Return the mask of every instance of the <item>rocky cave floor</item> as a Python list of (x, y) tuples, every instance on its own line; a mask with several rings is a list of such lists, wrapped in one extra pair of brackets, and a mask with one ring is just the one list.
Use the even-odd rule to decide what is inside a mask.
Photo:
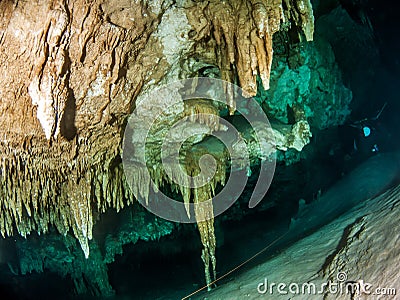
[[(377, 197), (361, 203), (329, 224), (320, 228), (308, 236), (286, 248), (276, 250), (267, 261), (251, 267), (245, 267), (242, 273), (231, 277), (208, 294), (201, 294), (193, 299), (355, 299), (350, 286), (346, 291), (346, 284), (363, 282), (372, 286), (357, 296), (361, 299), (397, 299), (400, 285), (400, 279), (398, 275), (400, 248), (400, 241), (398, 235), (399, 225), (398, 221), (400, 198), (400, 187), (398, 186)], [(301, 289), (304, 284), (315, 284), (316, 290)], [(330, 283), (339, 285), (327, 288), (322, 292), (323, 283)], [(287, 285), (278, 291), (277, 285), (281, 283)], [(296, 284), (290, 289), (291, 283)]]

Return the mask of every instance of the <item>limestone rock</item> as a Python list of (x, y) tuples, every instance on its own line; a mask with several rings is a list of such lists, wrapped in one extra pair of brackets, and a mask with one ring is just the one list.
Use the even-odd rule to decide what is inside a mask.
[(265, 111), (273, 118), (278, 120), (285, 124), (291, 124), (300, 120), (308, 120), (311, 126), (320, 129), (342, 124), (350, 114), (349, 105), (352, 99), (352, 91), (343, 84), (340, 68), (335, 61), (335, 57), (331, 47), (322, 37), (316, 35), (315, 40), (312, 44), (302, 43), (296, 48), (288, 51), (278, 46), (280, 53), (275, 55), (270, 85), (270, 89), (266, 91), (261, 87), (256, 97), (259, 102), (263, 103)]
[[(110, 208), (120, 210), (135, 200), (127, 184), (121, 164), (122, 133), (128, 116), (146, 94), (158, 85), (184, 77), (201, 75), (203, 67), (213, 66), (220, 78), (233, 82), (238, 78), (246, 96), (256, 95), (258, 75), (265, 89), (269, 87), (273, 50), (272, 35), (280, 29), (281, 21), (292, 24), (300, 36), (304, 34), (307, 40), (311, 40), (314, 22), (310, 2), (306, 0), (281, 1), (277, 0), (262, 1), (249, 0), (201, 3), (193, 1), (112, 1), (104, 0), (64, 2), (44, 0), (33, 2), (0, 1), (0, 72), (5, 75), (0, 76), (0, 152), (1, 156), (0, 183), (0, 230), (3, 237), (18, 233), (25, 237), (32, 232), (45, 233), (53, 226), (63, 235), (71, 233), (77, 238), (86, 257), (88, 257), (96, 217)], [(200, 120), (201, 124), (214, 130), (221, 129), (217, 121), (221, 108), (200, 101), (185, 105), (182, 101), (172, 108), (164, 108), (165, 118), (161, 120), (162, 130), (183, 116), (195, 121), (194, 112), (211, 112), (212, 117)], [(291, 147), (299, 150), (306, 144), (309, 133), (305, 133), (306, 120), (299, 120), (284, 139), (282, 147)], [(213, 195), (216, 184), (225, 182), (225, 156), (220, 157), (218, 176), (207, 189), (204, 195)], [(148, 185), (144, 182), (138, 166), (135, 179), (141, 195), (146, 197)], [(208, 132), (194, 125), (186, 130), (197, 133), (194, 142), (200, 142)], [(202, 240), (213, 239), (212, 221), (208, 221), (209, 228), (203, 232)], [(165, 131), (161, 130), (151, 136), (155, 146)], [(231, 115), (235, 109), (231, 92), (227, 90)], [(215, 246), (207, 247), (210, 260), (214, 260)], [(191, 194), (181, 188), (186, 204)], [(152, 114), (155, 107), (145, 107), (146, 114)], [(136, 131), (133, 138), (142, 139), (142, 132)], [(156, 176), (162, 182), (164, 177), (156, 170)], [(253, 158), (267, 153), (254, 152)], [(150, 162), (158, 153), (150, 155)]]

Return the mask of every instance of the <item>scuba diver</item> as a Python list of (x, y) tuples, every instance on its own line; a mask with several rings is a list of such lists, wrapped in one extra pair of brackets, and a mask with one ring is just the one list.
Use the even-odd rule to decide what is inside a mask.
[(379, 119), (382, 113), (388, 104), (386, 102), (379, 111), (377, 115), (371, 118), (365, 118), (361, 120), (351, 123), (350, 126), (356, 129), (356, 133), (353, 142), (352, 156), (357, 155), (366, 158), (372, 155), (376, 154), (380, 152), (382, 147), (385, 148), (386, 144), (388, 140), (389, 134), (384, 128), (382, 124)]

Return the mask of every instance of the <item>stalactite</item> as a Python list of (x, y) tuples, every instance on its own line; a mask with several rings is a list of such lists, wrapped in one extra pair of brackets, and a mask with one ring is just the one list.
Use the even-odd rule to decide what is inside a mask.
[(216, 131), (220, 130), (219, 119), (219, 111), (217, 107), (213, 105), (210, 101), (201, 99), (194, 99), (190, 100), (185, 100), (185, 109), (184, 113), (188, 118), (191, 122), (197, 122), (201, 124), (206, 124), (212, 131)]
[[(202, 203), (212, 197), (218, 184), (225, 184), (226, 153), (217, 153), (217, 170), (212, 180), (204, 186), (193, 189), (177, 184), (156, 165), (147, 173), (147, 166), (138, 165), (130, 174), (125, 174), (116, 160), (120, 153), (121, 135), (125, 118), (131, 111), (142, 88), (168, 78), (169, 62), (164, 56), (157, 38), (153, 36), (162, 17), (151, 12), (143, 1), (131, 1), (127, 11), (104, 5), (102, 1), (93, 1), (90, 9), (85, 1), (61, 2), (53, 6), (43, 2), (27, 2), (15, 7), (8, 5), (6, 22), (1, 22), (0, 44), (5, 51), (0, 51), (2, 73), (7, 75), (0, 78), (1, 93), (5, 104), (0, 107), (1, 142), (0, 197), (0, 231), (3, 236), (10, 236), (16, 233), (26, 236), (33, 231), (44, 234), (54, 225), (61, 234), (67, 234), (71, 229), (79, 241), (86, 256), (89, 252), (88, 240), (92, 239), (93, 212), (103, 212), (112, 207), (118, 211), (133, 202), (133, 194), (142, 196), (149, 203), (150, 176), (155, 182), (155, 189), (168, 184), (173, 191), (181, 193), (189, 216), (189, 202)], [(255, 95), (257, 90), (256, 75), (260, 76), (264, 87), (268, 89), (272, 58), (272, 35), (279, 30), (282, 19), (287, 19), (303, 30), (307, 39), (312, 39), (313, 19), (309, 0), (286, 0), (283, 8), (281, 0), (212, 0), (184, 8), (194, 33), (193, 42), (197, 46), (204, 44), (204, 51), (194, 54), (207, 57), (206, 61), (219, 67), (222, 79), (233, 83), (237, 77), (246, 96)], [(205, 264), (207, 284), (215, 277), (215, 240), (212, 205), (194, 210), (204, 248), (202, 257)], [(186, 101), (183, 115), (191, 121), (207, 125), (212, 130), (220, 130), (219, 110), (206, 100)], [(225, 90), (230, 113), (235, 111), (233, 90), (227, 84)], [(188, 174), (194, 175), (197, 171), (197, 159), (185, 163)], [(175, 166), (162, 166), (181, 180), (187, 180)], [(135, 191), (131, 192), (126, 180), (132, 180)], [(66, 136), (62, 132), (68, 124), (70, 131)], [(205, 152), (199, 150), (194, 157), (198, 158)], [(174, 57), (179, 64), (185, 57)], [(120, 19), (119, 14), (132, 16)], [(149, 160), (158, 160), (155, 153)], [(71, 119), (65, 124), (65, 118)]]
[(200, 234), (201, 241), (203, 246), (201, 258), (202, 258), (204, 264), (206, 284), (208, 285), (208, 289), (210, 290), (212, 286), (212, 282), (216, 279), (216, 239), (214, 229), (214, 222), (213, 207), (211, 202), (203, 202), (211, 199), (211, 195), (208, 188), (200, 187), (202, 188), (197, 188), (194, 194), (194, 203), (198, 204), (202, 203), (203, 206), (195, 205), (195, 216), (197, 220), (202, 220), (197, 222), (198, 229)]
[[(205, 40), (211, 36), (215, 39), (217, 48), (215, 52), (213, 43), (203, 44), (203, 49), (196, 49), (196, 52), (205, 51), (204, 57), (207, 62), (217, 64), (221, 73), (221, 79), (232, 82), (237, 75), (244, 96), (248, 97), (255, 96), (257, 92), (256, 76), (260, 76), (264, 89), (269, 89), (269, 82), (273, 55), (272, 38), (275, 32), (279, 31), (282, 22), (290, 22), (304, 32), (307, 40), (313, 40), (314, 19), (310, 0), (270, 0), (266, 1), (252, 0), (231, 0), (223, 1), (215, 0), (190, 8), (187, 13), (189, 21), (197, 34), (194, 39), (198, 41)], [(235, 106), (229, 91), (226, 90), (231, 113), (233, 113)], [(207, 53), (216, 53), (214, 59)]]
[(56, 146), (61, 148), (53, 152), (57, 153), (64, 152), (64, 157), (54, 155), (43, 148), (36, 148), (34, 155), (41, 157), (39, 161), (10, 145), (0, 141), (0, 149), (2, 156), (0, 174), (0, 231), (3, 236), (11, 236), (17, 232), (24, 237), (34, 231), (41, 233), (46, 233), (50, 225), (54, 225), (61, 234), (66, 234), (71, 229), (80, 243), (85, 255), (89, 255), (88, 240), (92, 239), (93, 217), (93, 210), (104, 211), (111, 206), (118, 210), (124, 205), (123, 194), (127, 194), (128, 204), (133, 198), (128, 187), (124, 185), (124, 176), (121, 166), (112, 167), (112, 160), (96, 161), (92, 158), (76, 162), (68, 155), (73, 152), (70, 147)]
[[(158, 192), (161, 187), (168, 186), (172, 192), (181, 194), (185, 205), (187, 215), (190, 217), (189, 203), (195, 203), (194, 211), (203, 247), (201, 256), (204, 263), (206, 283), (211, 286), (211, 282), (215, 280), (216, 270), (216, 239), (214, 229), (214, 221), (213, 206), (210, 200), (215, 196), (218, 185), (224, 186), (226, 178), (226, 153), (222, 151), (213, 151), (204, 146), (198, 145), (190, 146), (192, 147), (182, 149), (181, 158), (182, 165), (170, 163), (165, 160), (162, 165), (159, 163), (149, 168), (138, 163), (131, 163), (129, 167), (125, 168), (126, 178), (132, 181), (133, 194), (138, 196), (145, 200), (145, 204), (148, 204), (149, 193), (150, 189), (150, 177), (155, 185), (155, 192)], [(211, 154), (215, 159), (208, 162), (214, 165), (206, 165), (201, 171), (199, 165), (200, 158), (206, 154)], [(212, 106), (205, 106), (201, 110), (204, 114), (205, 110), (214, 113), (206, 116), (214, 116), (215, 110)], [(201, 109), (192, 105), (189, 111)], [(215, 120), (211, 120), (211, 125), (216, 125)], [(210, 122), (209, 118), (204, 118), (204, 122)], [(213, 175), (206, 171), (214, 170)]]
[(283, 0), (287, 9), (284, 11), (286, 20), (292, 21), (293, 25), (301, 29), (305, 36), (307, 41), (312, 41), (314, 32), (314, 20), (312, 6), (310, 0)]
[[(161, 53), (154, 50), (156, 42), (149, 41), (149, 37), (157, 28), (158, 16), (149, 12), (144, 2), (116, 3), (109, 7), (101, 0), (92, 1), (89, 7), (85, 1), (78, 0), (73, 2), (55, 1), (26, 2), (15, 5), (9, 1), (0, 1), (0, 70), (5, 76), (0, 76), (1, 105), (0, 110), (0, 231), (3, 236), (18, 234), (26, 236), (32, 232), (45, 233), (53, 225), (63, 236), (72, 230), (88, 256), (88, 240), (92, 237), (93, 214), (104, 212), (111, 207), (119, 210), (134, 201), (120, 165), (113, 162), (119, 157), (122, 135), (123, 123), (144, 83), (144, 76), (154, 65), (145, 67), (143, 61), (152, 55), (161, 57)], [(120, 13), (125, 9), (122, 14), (130, 14), (130, 19), (120, 18)], [(146, 45), (151, 49), (144, 52)], [(133, 76), (125, 75), (132, 72)]]
[[(185, 167), (188, 174), (193, 177), (198, 176), (198, 182), (205, 182), (205, 184), (201, 186), (194, 185), (196, 186), (191, 190), (194, 205), (195, 216), (203, 247), (201, 257), (204, 263), (206, 284), (208, 285), (208, 289), (211, 289), (212, 283), (216, 278), (216, 240), (214, 228), (214, 217), (212, 199), (215, 196), (217, 184), (225, 185), (226, 163), (227, 158), (223, 154), (217, 155), (213, 155), (216, 163), (215, 172), (211, 178), (209, 178), (209, 174), (205, 173), (199, 174), (198, 162), (201, 156), (207, 153), (207, 149), (200, 147), (195, 150), (194, 155), (186, 156)], [(207, 165), (205, 168), (209, 169)]]

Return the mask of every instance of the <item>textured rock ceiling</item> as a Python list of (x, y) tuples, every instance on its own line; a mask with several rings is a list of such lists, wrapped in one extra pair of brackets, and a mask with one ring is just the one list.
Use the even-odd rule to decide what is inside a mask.
[[(118, 210), (135, 200), (125, 182), (120, 160), (122, 137), (124, 125), (137, 100), (160, 83), (199, 75), (205, 67), (214, 67), (219, 78), (232, 82), (238, 81), (246, 96), (254, 96), (257, 92), (257, 75), (261, 80), (264, 89), (268, 89), (273, 54), (272, 35), (283, 27), (297, 33), (299, 39), (312, 40), (314, 20), (309, 0), (284, 0), (176, 1), (78, 1), (0, 1), (0, 151), (1, 155), (0, 184), (0, 228), (3, 236), (19, 233), (24, 236), (32, 231), (47, 232), (50, 225), (54, 225), (62, 235), (72, 229), (85, 254), (89, 255), (88, 239), (92, 239), (92, 230), (96, 215), (112, 207)], [(282, 149), (293, 148), (300, 150), (308, 141), (310, 135), (308, 122), (302, 118), (293, 128), (289, 125), (276, 133)], [(204, 110), (218, 114), (220, 108), (198, 103), (187, 103), (180, 112), (169, 111), (171, 121), (183, 114)], [(202, 233), (202, 239), (213, 238), (212, 224)], [(230, 113), (234, 112), (233, 98), (229, 98)], [(214, 187), (208, 186), (202, 194), (209, 195)], [(145, 189), (139, 180), (137, 185)]]

